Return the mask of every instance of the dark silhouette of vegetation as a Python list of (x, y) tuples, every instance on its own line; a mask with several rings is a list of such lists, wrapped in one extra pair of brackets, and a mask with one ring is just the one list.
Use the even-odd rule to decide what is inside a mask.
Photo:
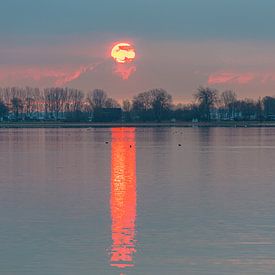
[(130, 100), (126, 99), (127, 100), (123, 100), (122, 106), (123, 114), (123, 121), (127, 121), (128, 122), (132, 121), (132, 104)]
[(156, 89), (141, 93), (134, 97), (133, 101), (132, 106), (133, 111), (137, 120), (148, 121), (157, 121), (159, 122), (168, 118), (169, 118), (169, 114), (172, 106), (172, 96), (162, 89)]
[(8, 115), (9, 111), (8, 107), (3, 103), (5, 102), (0, 101), (0, 120), (2, 120)]
[(275, 97), (265, 96), (262, 101), (263, 107), (263, 112), (265, 119), (269, 120), (271, 119), (275, 119)]
[(7, 87), (5, 88), (0, 88), (0, 121), (6, 120), (9, 121), (31, 120), (44, 121), (52, 120), (82, 122), (80, 121), (105, 122), (112, 122), (116, 121), (131, 122), (194, 121), (218, 121), (223, 120), (242, 121), (256, 120), (254, 121), (275, 120), (275, 97), (267, 96), (262, 99), (255, 100), (249, 99), (238, 99), (236, 93), (230, 90), (223, 91), (222, 93), (214, 89), (207, 87), (200, 87), (194, 95), (194, 103), (174, 105), (172, 97), (168, 92), (163, 89), (154, 89), (137, 94), (132, 100), (128, 99), (124, 99), (121, 105), (114, 99), (109, 97), (106, 92), (100, 89), (96, 89), (87, 94), (79, 90), (70, 88), (47, 88), (42, 90), (37, 88), (25, 87), (27, 88)]
[(120, 106), (118, 102), (112, 98), (109, 98), (106, 92), (100, 89), (96, 89), (89, 93), (88, 96), (88, 101), (90, 106), (89, 106), (91, 114), (91, 119), (95, 122), (111, 122), (120, 120), (122, 112)]
[(11, 101), (12, 109), (12, 110), (16, 119), (18, 120), (19, 118), (19, 113), (20, 115), (23, 111), (23, 102), (21, 98), (14, 97), (14, 99), (13, 97)]
[(225, 119), (234, 119), (234, 116), (236, 107), (237, 97), (236, 93), (230, 90), (225, 90), (227, 91), (222, 92), (220, 98), (220, 104), (219, 108), (220, 112), (220, 115), (224, 115), (226, 116), (222, 118)]
[(201, 87), (200, 87), (197, 92), (194, 96), (197, 102), (198, 102), (199, 114), (199, 119), (203, 121), (210, 121), (211, 119), (211, 112), (215, 106), (218, 100), (218, 98), (217, 91), (213, 89), (206, 87), (207, 88)]

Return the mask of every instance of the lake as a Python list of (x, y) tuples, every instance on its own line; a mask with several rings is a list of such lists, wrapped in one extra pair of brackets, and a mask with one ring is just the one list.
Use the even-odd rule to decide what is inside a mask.
[(217, 275), (231, 274), (244, 275), (275, 274), (275, 128), (92, 128), (88, 129), (0, 129), (0, 275), (26, 274), (30, 275), (121, 274), (156, 274)]

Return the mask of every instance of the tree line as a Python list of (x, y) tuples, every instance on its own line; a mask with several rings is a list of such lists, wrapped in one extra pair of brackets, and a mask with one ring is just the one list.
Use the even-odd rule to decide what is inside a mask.
[(172, 96), (165, 89), (154, 89), (139, 93), (130, 100), (126, 99), (121, 103), (108, 96), (104, 90), (96, 89), (86, 94), (78, 89), (66, 88), (49, 88), (43, 89), (27, 87), (26, 88), (10, 87), (5, 88), (0, 88), (0, 121), (25, 121), (44, 120), (79, 121), (108, 122), (116, 121), (133, 122), (137, 121), (146, 122), (153, 121), (157, 122), (166, 121), (204, 121), (227, 120), (253, 120), (257, 121), (270, 120), (275, 120), (275, 97), (266, 96), (257, 100), (249, 99), (238, 99), (236, 93), (230, 90), (219, 92), (218, 90), (207, 87), (201, 87), (195, 92), (192, 104), (174, 104)]

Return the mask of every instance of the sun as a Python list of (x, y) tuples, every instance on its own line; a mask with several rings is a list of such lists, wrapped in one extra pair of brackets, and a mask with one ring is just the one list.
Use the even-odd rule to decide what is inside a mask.
[(113, 47), (111, 51), (111, 55), (116, 62), (119, 63), (128, 63), (132, 62), (135, 58), (136, 56), (135, 49), (131, 44), (127, 43), (118, 43)]

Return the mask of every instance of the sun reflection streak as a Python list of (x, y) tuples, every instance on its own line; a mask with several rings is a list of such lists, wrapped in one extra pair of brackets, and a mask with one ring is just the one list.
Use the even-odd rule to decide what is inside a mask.
[(112, 225), (112, 242), (110, 265), (120, 268), (133, 267), (134, 265), (134, 261), (133, 256), (136, 251), (135, 245), (136, 245), (135, 227), (136, 215), (136, 159), (135, 136), (135, 128), (112, 128), (112, 146), (111, 169), (111, 196), (110, 201)]

